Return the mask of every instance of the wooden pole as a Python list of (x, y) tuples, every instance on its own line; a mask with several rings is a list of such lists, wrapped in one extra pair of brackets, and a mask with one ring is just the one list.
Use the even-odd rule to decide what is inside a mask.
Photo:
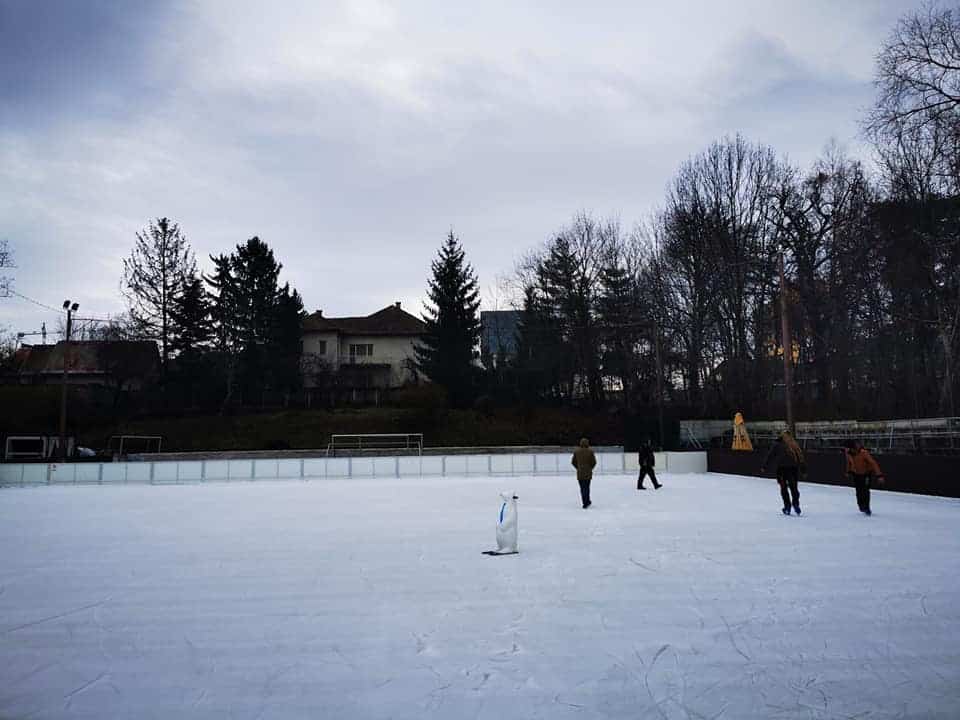
[(70, 307), (67, 307), (67, 314), (66, 329), (63, 353), (63, 366), (61, 399), (59, 436), (60, 444), (59, 453), (61, 462), (66, 462), (68, 457), (66, 443), (67, 396), (70, 341), (72, 320), (72, 313)]
[(792, 362), (792, 339), (789, 320), (789, 308), (788, 304), (783, 252), (781, 248), (779, 255), (780, 302), (783, 358), (784, 366), (784, 394), (787, 426), (791, 434), (796, 435), (792, 398), (793, 373)]
[(663, 373), (661, 352), (660, 327), (655, 310), (654, 317), (655, 351), (655, 357), (657, 377), (656, 382), (657, 401), (659, 432), (659, 450), (665, 450), (663, 405)]

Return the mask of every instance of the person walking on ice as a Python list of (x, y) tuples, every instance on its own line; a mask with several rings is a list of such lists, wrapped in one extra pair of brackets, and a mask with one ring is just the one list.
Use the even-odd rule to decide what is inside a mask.
[(801, 449), (789, 431), (783, 431), (779, 435), (767, 455), (760, 472), (765, 472), (766, 467), (772, 464), (775, 469), (783, 503), (782, 513), (790, 516), (791, 506), (797, 515), (801, 514), (798, 485), (800, 469), (804, 466), (804, 457)]
[(655, 454), (648, 439), (645, 439), (639, 451), (638, 459), (639, 461), (639, 472), (637, 489), (642, 490), (646, 489), (643, 484), (645, 477), (649, 474), (651, 480), (653, 484), (654, 489), (658, 489), (663, 486), (658, 481), (654, 470), (655, 464)]
[(572, 466), (577, 469), (577, 478), (579, 485), (584, 510), (591, 506), (590, 491), (590, 487), (593, 469), (596, 465), (596, 458), (587, 438), (582, 438), (579, 443), (573, 454), (571, 462)]
[(855, 488), (857, 503), (861, 512), (868, 516), (872, 515), (870, 504), (870, 488), (874, 479), (882, 483), (884, 476), (877, 462), (863, 445), (859, 441), (849, 440), (846, 444), (846, 467), (848, 476), (853, 482)]

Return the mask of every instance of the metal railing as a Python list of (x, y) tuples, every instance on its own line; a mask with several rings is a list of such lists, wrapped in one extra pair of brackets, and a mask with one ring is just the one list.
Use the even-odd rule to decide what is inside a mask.
[(387, 434), (336, 434), (331, 436), (327, 449), (327, 455), (332, 456), (339, 450), (402, 450), (421, 455), (423, 447), (423, 433), (389, 433)]
[[(182, 460), (99, 463), (0, 463), (0, 486), (148, 484), (152, 485), (283, 480), (313, 480), (494, 477), (569, 476), (573, 471), (570, 452), (492, 454), (353, 457), (271, 458), (216, 460)], [(707, 469), (707, 452), (656, 453), (658, 471), (666, 473), (705, 473)], [(597, 475), (619, 475), (635, 473), (638, 469), (637, 453), (597, 452)]]

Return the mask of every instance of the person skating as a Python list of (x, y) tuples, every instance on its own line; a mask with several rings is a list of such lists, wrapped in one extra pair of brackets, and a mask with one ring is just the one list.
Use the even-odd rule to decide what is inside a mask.
[(798, 482), (800, 470), (804, 463), (803, 452), (789, 431), (783, 431), (770, 449), (760, 471), (765, 471), (767, 466), (772, 465), (775, 469), (783, 503), (783, 515), (789, 515), (792, 507), (796, 514), (800, 515)]
[(655, 454), (648, 440), (644, 440), (638, 454), (639, 468), (638, 484), (637, 489), (640, 490), (646, 489), (643, 484), (645, 477), (649, 474), (651, 480), (655, 489), (658, 489), (663, 486), (658, 481), (654, 470), (655, 464)]
[(857, 503), (861, 512), (868, 516), (872, 515), (870, 504), (870, 487), (874, 480), (883, 482), (884, 476), (877, 462), (859, 441), (851, 440), (846, 442), (846, 467), (848, 476), (853, 482), (855, 488)]
[(577, 479), (579, 484), (583, 508), (586, 509), (591, 505), (590, 492), (590, 485), (592, 478), (592, 473), (596, 463), (596, 458), (587, 438), (582, 438), (579, 443), (573, 454), (571, 462), (572, 466), (576, 468), (577, 472)]

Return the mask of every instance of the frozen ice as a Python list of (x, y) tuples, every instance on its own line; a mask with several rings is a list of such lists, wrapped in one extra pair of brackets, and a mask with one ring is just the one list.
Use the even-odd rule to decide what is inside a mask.
[[(852, 489), (801, 484), (803, 517), (781, 516), (779, 491), (772, 480), (715, 475), (663, 475), (664, 489), (638, 493), (633, 476), (599, 476), (593, 481), (593, 508), (581, 510), (576, 479), (565, 477), (380, 479), (161, 486), (7, 488), (0, 492), (0, 718), (636, 718), (683, 719), (960, 718), (960, 502), (953, 500), (875, 491), (872, 519), (858, 513)], [(523, 535), (520, 555), (485, 557), (492, 539), (491, 499), (508, 485), (523, 499)]]

